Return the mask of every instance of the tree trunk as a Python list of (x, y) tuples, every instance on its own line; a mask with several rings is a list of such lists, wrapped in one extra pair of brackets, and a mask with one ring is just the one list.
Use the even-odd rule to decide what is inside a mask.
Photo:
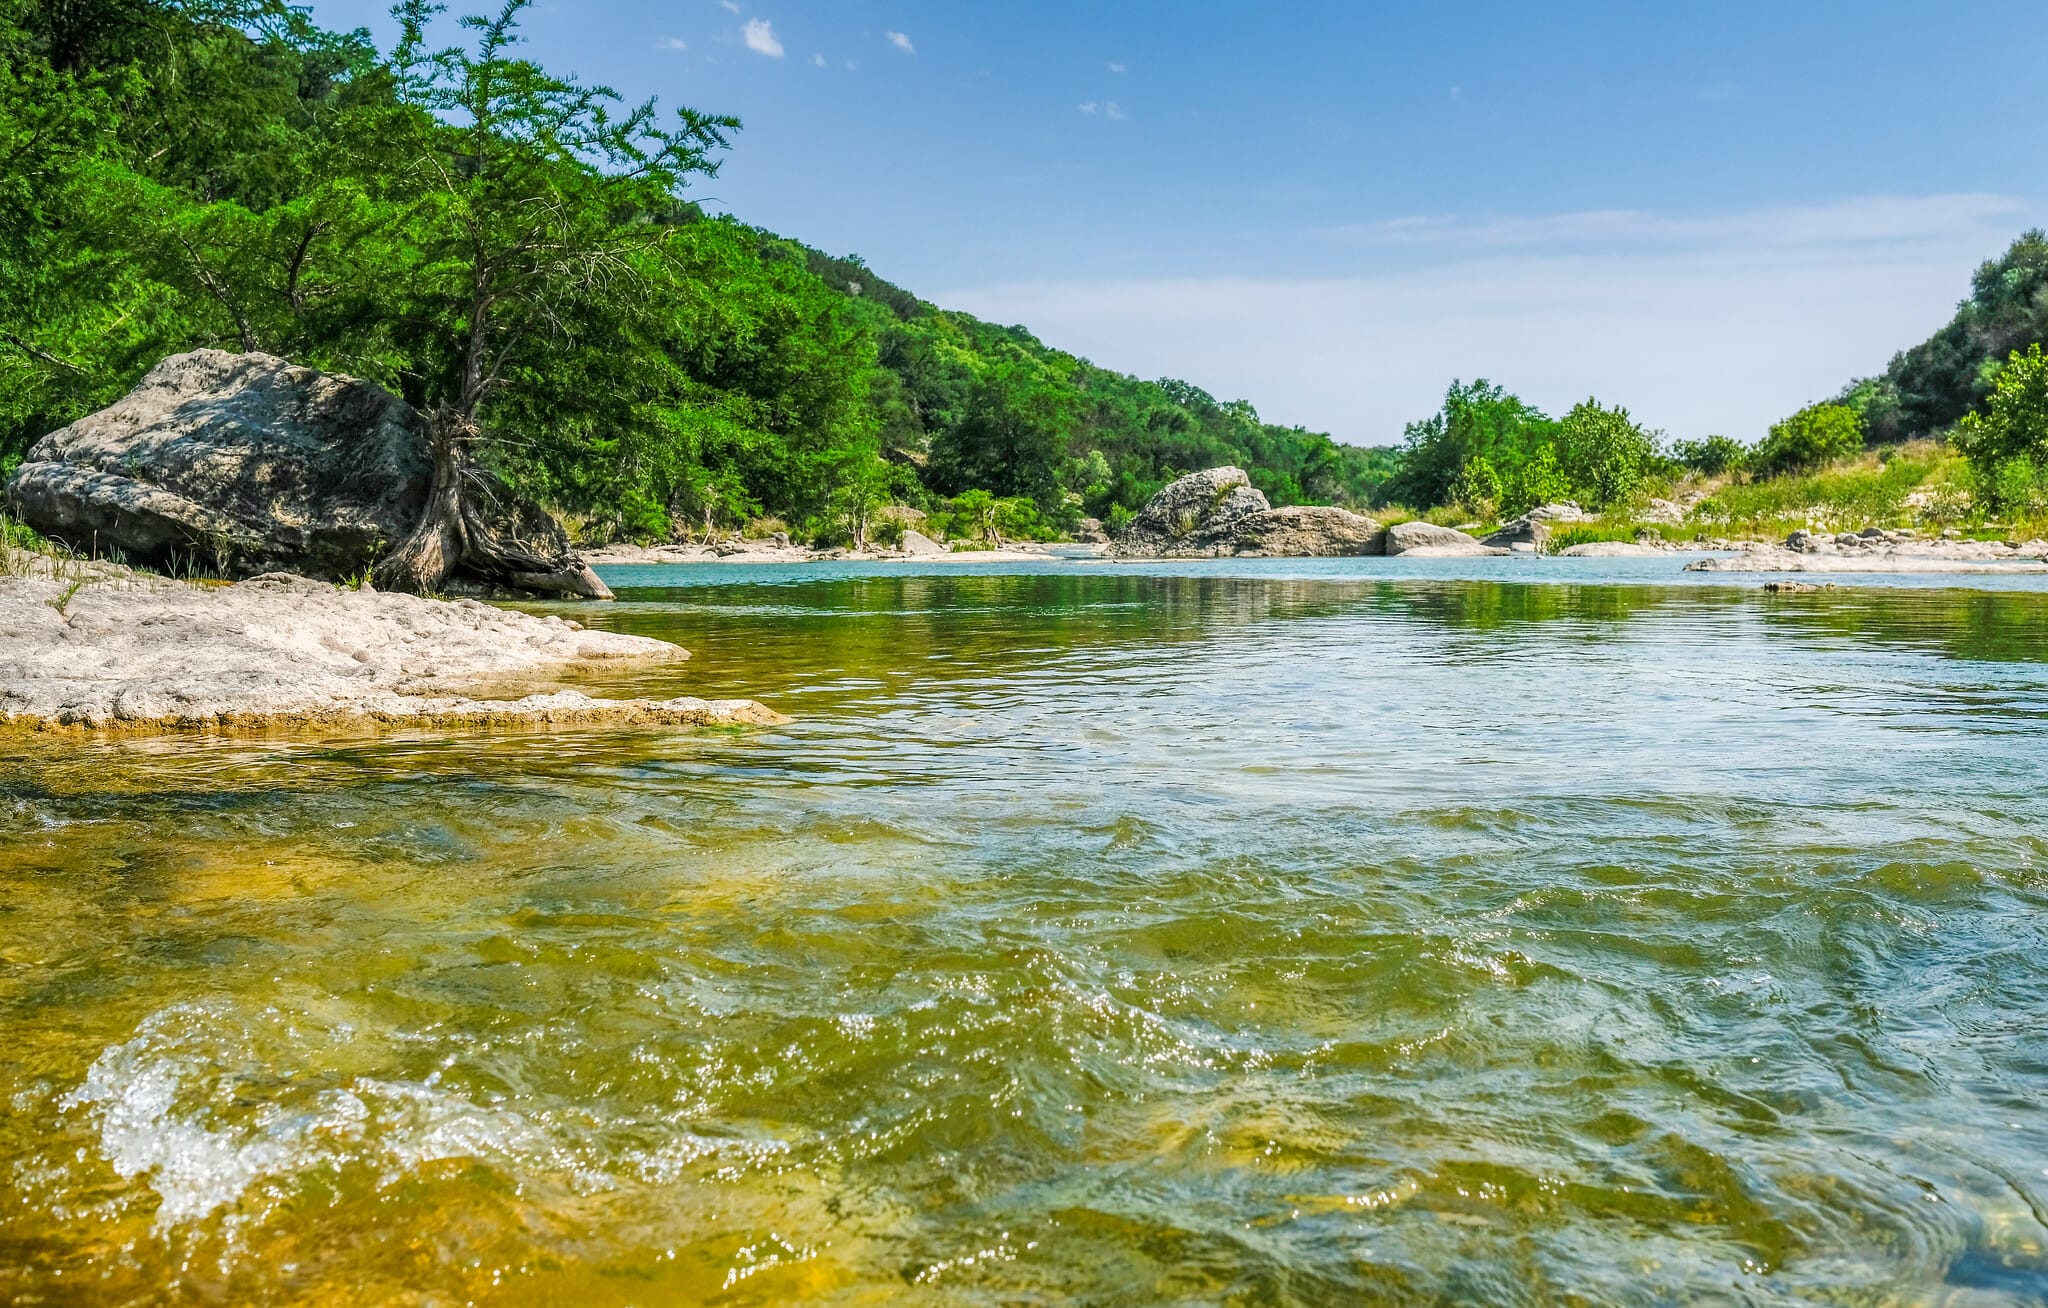
[(459, 411), (440, 411), (428, 420), (433, 475), (427, 502), (415, 529), (375, 568), (376, 582), (383, 588), (427, 595), (439, 590), (457, 569), (522, 590), (600, 600), (613, 599), (612, 593), (586, 564), (554, 549), (538, 550), (519, 537), (520, 505), (490, 504), (494, 479), (471, 466), (470, 449), (476, 435), (475, 423)]
[(426, 595), (438, 590), (465, 555), (462, 485), (466, 460), (465, 437), (475, 429), (467, 417), (444, 409), (429, 417), (429, 444), (434, 470), (427, 502), (413, 531), (375, 569), (375, 581), (382, 588)]

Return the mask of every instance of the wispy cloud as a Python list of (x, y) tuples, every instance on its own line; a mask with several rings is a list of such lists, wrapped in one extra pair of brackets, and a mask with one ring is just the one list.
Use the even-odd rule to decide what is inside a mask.
[(1100, 107), (1098, 103), (1094, 101), (1082, 102), (1076, 107), (1081, 114), (1092, 115), (1098, 113)]
[(785, 49), (773, 32), (772, 23), (767, 19), (755, 18), (747, 21), (742, 28), (742, 37), (747, 48), (763, 55), (779, 58), (785, 54)]
[(1733, 101), (1738, 97), (1741, 88), (1734, 82), (1723, 82), (1694, 88), (1694, 99), (1710, 103), (1721, 103)]
[(915, 54), (915, 48), (911, 40), (905, 33), (897, 31), (890, 31), (885, 34), (887, 41), (898, 49), (908, 54)]
[(1121, 105), (1114, 101), (1109, 101), (1104, 104), (1104, 117), (1113, 120), (1125, 120), (1128, 116), (1127, 112)]
[(1321, 229), (1324, 236), (1362, 244), (1455, 246), (1471, 252), (1544, 247), (1593, 247), (1604, 252), (1618, 247), (1736, 245), (1745, 247), (1859, 243), (1925, 239), (1966, 227), (2011, 225), (2029, 208), (2022, 200), (1997, 194), (1967, 193), (1930, 196), (1873, 196), (1836, 204), (1778, 207), (1715, 215), (1674, 215), (1635, 209), (1601, 209), (1537, 215), (1418, 215)]
[(688, 49), (687, 44), (683, 39), (672, 37), (664, 37), (656, 42), (656, 48), (663, 50), (680, 51)]
[[(1882, 368), (1894, 350), (1923, 338), (1948, 318), (1975, 265), (2044, 217), (2040, 207), (1996, 195), (1880, 196), (1719, 214), (1671, 216), (1627, 211), (1468, 220), (1427, 215), (1374, 226), (1394, 235), (1385, 245), (1355, 248), (1349, 269), (1324, 277), (1191, 276), (1004, 284), (935, 290), (933, 298), (996, 322), (1029, 322), (1042, 339), (1124, 372), (1186, 377), (1218, 395), (1252, 397), (1269, 420), (1302, 423), (1359, 443), (1394, 443), (1404, 422), (1433, 411), (1452, 378), (1490, 377), (1544, 407), (1559, 411), (1588, 395), (1628, 405), (1643, 421), (1685, 438), (1717, 432), (1752, 440), (1783, 415)], [(1316, 260), (1342, 267), (1342, 253), (1324, 248)]]
[(1109, 72), (1120, 75), (1127, 72), (1127, 65), (1121, 62), (1111, 62), (1107, 66)]
[(720, 6), (730, 13), (737, 14), (741, 12), (741, 5), (734, 0), (719, 0)]
[(820, 68), (827, 67), (827, 61), (823, 55), (820, 53), (813, 56), (812, 61), (813, 65)]

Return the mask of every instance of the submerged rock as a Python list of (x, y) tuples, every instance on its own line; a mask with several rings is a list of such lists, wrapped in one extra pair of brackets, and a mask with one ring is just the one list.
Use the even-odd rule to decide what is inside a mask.
[(1505, 549), (1496, 549), (1463, 532), (1422, 521), (1398, 523), (1386, 530), (1384, 550), (1386, 554), (1416, 557), (1453, 557), (1506, 553)]
[(1225, 466), (1182, 477), (1158, 492), (1112, 545), (1111, 554), (1120, 557), (1215, 557), (1224, 556), (1309, 557), (1348, 556), (1378, 553), (1381, 530), (1377, 522), (1340, 508), (1325, 506), (1292, 506), (1275, 509), (1241, 469)]
[[(428, 510), (436, 476), (428, 421), (395, 395), (368, 381), (293, 365), (275, 356), (204, 349), (165, 358), (123, 399), (38, 440), (5, 489), (21, 519), (80, 552), (119, 553), (131, 560), (174, 571), (193, 567), (241, 576), (280, 569), (333, 580), (364, 573), (413, 533)], [(461, 468), (468, 546), (445, 574), (530, 590), (608, 599), (609, 591), (570, 550), (565, 533), (545, 512), (479, 467)]]

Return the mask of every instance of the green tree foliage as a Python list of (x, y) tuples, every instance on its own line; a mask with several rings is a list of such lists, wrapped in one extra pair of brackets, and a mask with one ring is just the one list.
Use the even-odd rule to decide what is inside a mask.
[(1625, 407), (1604, 407), (1591, 398), (1572, 408), (1557, 426), (1555, 445), (1558, 469), (1564, 482), (1581, 499), (1599, 508), (1621, 504), (1634, 497), (1659, 463), (1656, 437), (1633, 421)]
[(1750, 459), (1751, 468), (1769, 474), (1809, 471), (1861, 451), (1864, 445), (1863, 423), (1854, 410), (1843, 404), (1826, 403), (1808, 406), (1770, 428), (1769, 434), (1757, 447)]
[(1440, 412), (1407, 426), (1401, 467), (1387, 488), (1391, 499), (1416, 506), (1452, 503), (1475, 489), (1466, 471), (1481, 462), (1496, 486), (1513, 485), (1524, 464), (1554, 438), (1555, 424), (1541, 412), (1500, 387), (1480, 378), (1472, 383), (1452, 382)]
[(1983, 263), (1973, 275), (1969, 297), (1962, 301), (1951, 321), (1923, 343), (1897, 354), (1882, 376), (1852, 383), (1839, 398), (1863, 419), (1872, 442), (1885, 443), (1938, 435), (1988, 399), (1999, 363), (2013, 351), (2048, 339), (2048, 234), (2036, 228), (2021, 235), (2000, 258)]
[(1744, 469), (1750, 453), (1741, 443), (1722, 435), (1711, 435), (1701, 440), (1680, 442), (1673, 448), (1677, 462), (1686, 469), (1705, 476), (1718, 476)]
[(1955, 445), (1968, 459), (1995, 510), (2039, 510), (2048, 478), (2048, 358), (2037, 341), (2024, 352), (2014, 350), (1995, 379), (1985, 412), (1965, 415), (1955, 433)]
[(1660, 464), (1655, 435), (1637, 425), (1625, 409), (1606, 407), (1590, 399), (1576, 406), (1562, 420), (1553, 420), (1501, 387), (1482, 380), (1470, 384), (1452, 383), (1440, 412), (1409, 426), (1401, 466), (1386, 486), (1389, 497), (1418, 507), (1457, 502), (1478, 516), (1515, 515), (1544, 503), (1570, 499), (1601, 507), (1629, 500)]
[(0, 0), (0, 465), (17, 458), (37, 436), (115, 398), (163, 355), (200, 346), (264, 350), (384, 382), (475, 446), (474, 455), (596, 536), (723, 532), (758, 514), (780, 515), (810, 537), (864, 535), (877, 494), (926, 507), (974, 489), (1030, 505), (1030, 532), (1071, 528), (1081, 514), (1125, 518), (1174, 476), (1225, 462), (1242, 465), (1277, 503), (1373, 503), (1394, 470), (1393, 452), (1342, 446), (1178, 382), (1142, 382), (1048, 347), (1024, 331), (938, 310), (865, 267), (695, 208), (682, 186), (714, 168), (737, 123), (719, 116), (628, 105), (521, 56), (518, 0), (460, 23), (461, 43), (443, 44), (436, 5), (400, 3), (398, 48), (382, 56), (363, 33), (325, 33), (285, 0)]

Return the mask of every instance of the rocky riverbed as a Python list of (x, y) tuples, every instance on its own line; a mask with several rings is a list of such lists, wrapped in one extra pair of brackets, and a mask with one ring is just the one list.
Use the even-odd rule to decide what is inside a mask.
[(487, 698), (480, 686), (607, 660), (680, 660), (688, 652), (664, 641), (586, 629), (571, 621), (498, 609), (472, 600), (447, 601), (343, 587), (282, 574), (229, 585), (191, 584), (103, 566), (20, 565), (17, 576), (0, 577), (0, 724), (17, 727), (152, 730), (203, 727), (258, 728), (374, 723), (487, 725), (550, 722), (722, 725), (777, 722), (782, 717), (753, 700), (600, 700), (566, 688), (512, 698)]

